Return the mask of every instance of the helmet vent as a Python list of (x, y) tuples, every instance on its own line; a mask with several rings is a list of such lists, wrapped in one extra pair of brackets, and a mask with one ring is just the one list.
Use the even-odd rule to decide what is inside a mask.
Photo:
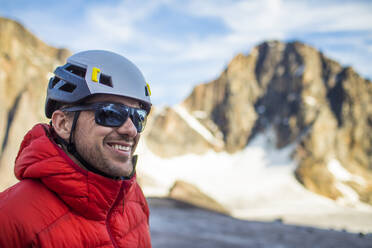
[(56, 84), (61, 80), (57, 77), (53, 77), (50, 87), (53, 88), (57, 85)]
[(100, 83), (110, 87), (113, 87), (112, 83), (112, 79), (111, 76), (106, 75), (101, 73), (100, 75), (99, 82)]
[(71, 93), (75, 90), (76, 87), (77, 86), (70, 83), (66, 82), (61, 88), (60, 86), (60, 90)]
[(84, 68), (79, 67), (74, 65), (70, 65), (65, 68), (65, 70), (66, 70), (80, 77), (84, 78), (86, 73), (86, 69)]

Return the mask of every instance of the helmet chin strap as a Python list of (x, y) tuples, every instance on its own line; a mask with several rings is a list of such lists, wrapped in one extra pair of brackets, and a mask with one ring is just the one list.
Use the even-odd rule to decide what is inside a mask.
[(76, 126), (77, 121), (80, 114), (80, 111), (75, 112), (75, 113), (71, 129), (69, 140), (69, 142), (67, 142), (56, 134), (56, 137), (57, 143), (61, 143), (66, 146), (68, 152), (72, 155), (88, 170), (92, 172), (111, 179), (118, 180), (128, 180), (132, 178), (134, 176), (135, 172), (136, 165), (138, 157), (139, 156), (135, 155), (132, 157), (132, 161), (133, 169), (130, 175), (128, 176), (116, 177), (109, 175), (103, 171), (99, 170), (93, 166), (88, 162), (79, 154), (73, 141), (74, 133)]

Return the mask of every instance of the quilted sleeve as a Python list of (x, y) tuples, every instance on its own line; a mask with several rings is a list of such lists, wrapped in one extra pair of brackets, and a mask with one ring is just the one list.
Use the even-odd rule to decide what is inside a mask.
[(31, 240), (28, 236), (28, 232), (22, 222), (19, 222), (19, 219), (15, 216), (11, 209), (11, 206), (5, 205), (8, 192), (6, 191), (0, 194), (0, 203), (1, 201), (0, 208), (0, 247), (15, 247), (13, 248), (29, 247)]

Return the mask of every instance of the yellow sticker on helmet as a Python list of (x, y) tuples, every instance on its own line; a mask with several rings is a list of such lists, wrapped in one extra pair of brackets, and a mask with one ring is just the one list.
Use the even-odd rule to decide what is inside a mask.
[(148, 90), (149, 96), (151, 96), (151, 92), (150, 87), (148, 83), (146, 83), (146, 85)]
[(100, 70), (99, 68), (93, 67), (92, 72), (92, 78), (91, 78), (93, 82), (98, 82), (98, 75), (100, 71)]

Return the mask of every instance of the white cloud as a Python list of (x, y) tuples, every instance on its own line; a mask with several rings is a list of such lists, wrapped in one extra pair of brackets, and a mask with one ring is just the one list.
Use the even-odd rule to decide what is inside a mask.
[(246, 32), (253, 34), (265, 34), (269, 36), (275, 36), (281, 33), (284, 37), (286, 32), (302, 29), (316, 31), (328, 31), (353, 29), (367, 29), (371, 30), (371, 9), (371, 5), (365, 6), (366, 4), (356, 2), (339, 4), (337, 1), (326, 1), (315, 3), (308, 1), (291, 1), (267, 0), (265, 1), (247, 1), (225, 2), (225, 4), (213, 5), (213, 1), (192, 1), (189, 7), (190, 12), (200, 15), (206, 15), (220, 17), (234, 32), (242, 34)]

